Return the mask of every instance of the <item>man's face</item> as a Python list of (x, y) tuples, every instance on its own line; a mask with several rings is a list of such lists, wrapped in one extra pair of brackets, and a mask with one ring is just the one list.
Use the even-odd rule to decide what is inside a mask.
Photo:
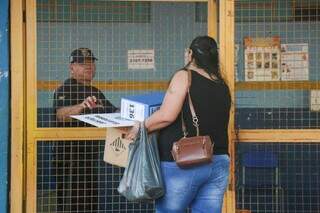
[(94, 60), (90, 59), (91, 58), (86, 58), (84, 61), (84, 63), (74, 63), (70, 64), (70, 68), (71, 76), (72, 77), (78, 81), (83, 83), (87, 83), (91, 82), (95, 75), (96, 67)]

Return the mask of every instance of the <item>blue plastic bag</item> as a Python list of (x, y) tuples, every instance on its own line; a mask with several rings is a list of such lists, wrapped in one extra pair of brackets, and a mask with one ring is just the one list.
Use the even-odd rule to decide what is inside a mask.
[(142, 125), (140, 129), (139, 135), (135, 141), (129, 145), (129, 150), (128, 163), (122, 178), (118, 187), (118, 192), (125, 197), (130, 201), (151, 201), (160, 197), (165, 193), (160, 167), (160, 159), (157, 144), (157, 137), (155, 133), (148, 135), (146, 130)]

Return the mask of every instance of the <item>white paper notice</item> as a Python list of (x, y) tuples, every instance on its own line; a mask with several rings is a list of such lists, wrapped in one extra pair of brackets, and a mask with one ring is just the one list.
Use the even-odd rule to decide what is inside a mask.
[(128, 69), (153, 69), (155, 68), (154, 64), (154, 50), (152, 49), (149, 49), (145, 50), (128, 50)]
[(320, 110), (320, 90), (311, 90), (310, 93), (310, 110), (312, 111), (319, 112)]
[(309, 71), (308, 50), (308, 44), (306, 43), (303, 43), (299, 44), (282, 44), (281, 47), (281, 80), (285, 81), (296, 80), (308, 80), (309, 78)]
[(71, 117), (100, 128), (115, 127), (133, 126), (135, 122), (134, 121), (123, 118), (120, 115), (120, 113), (107, 113), (103, 114), (94, 114), (78, 115), (69, 116)]

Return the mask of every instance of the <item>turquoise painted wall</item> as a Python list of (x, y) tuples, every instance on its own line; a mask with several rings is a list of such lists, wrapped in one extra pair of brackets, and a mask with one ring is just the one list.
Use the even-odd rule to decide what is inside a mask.
[(0, 21), (0, 75), (0, 98), (1, 102), (0, 109), (0, 139), (0, 177), (0, 212), (5, 213), (8, 211), (8, 167), (9, 151), (8, 153), (10, 124), (9, 117), (9, 55), (9, 46), (8, 33), (9, 19), (8, 10), (9, 12), (8, 0), (0, 0), (0, 12), (1, 16)]

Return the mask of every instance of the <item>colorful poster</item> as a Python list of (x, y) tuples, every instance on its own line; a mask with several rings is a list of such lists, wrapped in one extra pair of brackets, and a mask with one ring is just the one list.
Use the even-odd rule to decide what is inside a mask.
[(264, 38), (254, 38), (246, 37), (245, 40), (245, 81), (280, 81), (280, 37)]
[(304, 80), (308, 80), (309, 78), (309, 67), (308, 44), (306, 43), (302, 43), (300, 44), (282, 44), (281, 47), (281, 80), (286, 81)]
[(154, 50), (152, 49), (148, 49), (144, 50), (128, 50), (128, 69), (153, 69), (155, 68), (154, 57)]

